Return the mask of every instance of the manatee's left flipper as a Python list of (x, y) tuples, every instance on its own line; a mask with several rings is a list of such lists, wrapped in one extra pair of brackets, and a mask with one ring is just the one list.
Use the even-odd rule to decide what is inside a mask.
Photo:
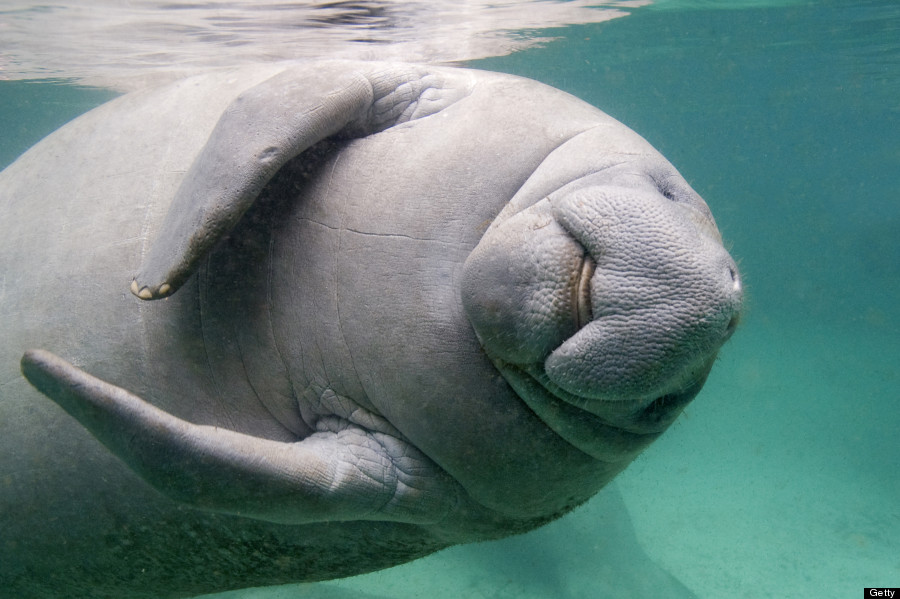
[(191, 166), (176, 194), (162, 226), (131, 287), (133, 293), (143, 299), (157, 299), (175, 292), (196, 267), (195, 263), (206, 254), (219, 239), (230, 231), (252, 203), (264, 185), (284, 163), (315, 143), (335, 133), (362, 114), (363, 110), (372, 103), (372, 90), (365, 77), (352, 73), (345, 74), (305, 72), (300, 76), (287, 70), (242, 93), (224, 112), (203, 149)]
[(263, 439), (215, 427), (191, 424), (155, 407), (131, 393), (89, 375), (50, 352), (29, 349), (21, 360), (22, 373), (36, 388), (66, 410), (141, 477), (165, 495), (196, 508), (288, 524), (349, 520), (385, 520), (428, 525), (442, 520), (454, 509), (460, 496), (458, 485), (419, 451), (401, 439), (351, 426), (335, 433), (318, 433), (301, 441), (290, 443)]
[(335, 61), (290, 68), (243, 92), (226, 109), (178, 189), (161, 228), (131, 286), (132, 292), (142, 299), (157, 299), (173, 294), (195, 270), (197, 264), (216, 243), (233, 228), (266, 184), (285, 163), (320, 141), (339, 133), (351, 137), (368, 135), (398, 124), (439, 112), (469, 92), (472, 84), (467, 76), (432, 70), (422, 66), (385, 63), (354, 63)]

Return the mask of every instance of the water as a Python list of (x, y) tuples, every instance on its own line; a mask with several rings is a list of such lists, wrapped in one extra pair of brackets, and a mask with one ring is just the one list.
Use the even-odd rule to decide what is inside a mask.
[(76, 77), (84, 83), (124, 89), (140, 88), (150, 80), (158, 81), (209, 68), (298, 58), (343, 57), (437, 62), (460, 61), (507, 53), (545, 40), (532, 30), (578, 23), (596, 23), (626, 15), (625, 8), (647, 4), (646, 0), (614, 0), (607, 2), (536, 0), (524, 4), (515, 0), (453, 2), (449, 0), (413, 1), (379, 0), (284, 3), (242, 2), (168, 2), (156, 0), (135, 0), (125, 3), (108, 0), (75, 1), (59, 4), (29, 4), (0, 9), (0, 30), (4, 37), (0, 69), (9, 78)]
[[(900, 197), (900, 8), (891, 1), (730, 3), (674, 1), (630, 8), (628, 16), (588, 23), (571, 15), (541, 22), (539, 11), (499, 2), (506, 14), (527, 15), (531, 21), (505, 20), (502, 42), (481, 50), (435, 35), (429, 18), (394, 21), (371, 32), (365, 22), (326, 19), (321, 28), (343, 52), (358, 52), (347, 29), (383, 37), (375, 45), (391, 52), (392, 28), (402, 29), (404, 50), (421, 59), (443, 47), (442, 61), (475, 59), (472, 66), (526, 75), (565, 89), (595, 104), (640, 132), (671, 160), (707, 201), (741, 266), (747, 289), (747, 312), (740, 331), (725, 348), (704, 391), (674, 426), (618, 479), (638, 540), (648, 555), (700, 597), (850, 597), (866, 586), (897, 586), (900, 575), (900, 450), (896, 432), (900, 423)], [(329, 593), (355, 590), (383, 597), (590, 597), (594, 550), (588, 532), (601, 515), (599, 502), (592, 502), (561, 521), (512, 543), (458, 548), (384, 572), (329, 584)], [(58, 124), (110, 95), (106, 90), (12, 81), (0, 82), (5, 161)], [(116, 38), (88, 41), (73, 51), (107, 55), (85, 71), (75, 58), (52, 60), (38, 51), (48, 40), (37, 37), (29, 41), (31, 64), (0, 41), (9, 76), (71, 78), (92, 85), (122, 77), (115, 89), (128, 89), (143, 79), (167, 78), (167, 55), (137, 68), (109, 50)], [(161, 31), (140, 45), (178, 53), (162, 43), (185, 12), (129, 2), (143, 11), (158, 10)], [(187, 50), (191, 68), (212, 57), (195, 47), (211, 40), (200, 33)], [(288, 588), (228, 595), (242, 598), (291, 596)], [(280, 40), (293, 34), (269, 12), (259, 27), (275, 27)], [(467, 11), (461, 23), (483, 23), (489, 7)], [(235, 60), (258, 58), (251, 34)], [(376, 3), (335, 4), (353, 13)], [(420, 35), (442, 42), (416, 45)], [(498, 31), (485, 24), (475, 37)], [(306, 21), (297, 28), (305, 35), (313, 30)], [(532, 40), (559, 39), (528, 48)], [(38, 63), (53, 67), (41, 74)]]

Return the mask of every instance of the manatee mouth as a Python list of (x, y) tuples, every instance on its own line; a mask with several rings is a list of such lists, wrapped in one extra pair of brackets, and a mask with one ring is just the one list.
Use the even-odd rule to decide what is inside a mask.
[(598, 404), (589, 399), (575, 395), (554, 384), (547, 376), (540, 364), (519, 365), (504, 363), (497, 364), (504, 377), (532, 412), (565, 441), (594, 458), (609, 463), (626, 463), (667, 429), (685, 407), (700, 391), (712, 366), (711, 360), (707, 367), (681, 386), (651, 400), (641, 399), (623, 400)]
[[(577, 409), (600, 416), (599, 412), (605, 412), (614, 414), (633, 411), (648, 403), (648, 400), (634, 399), (622, 399), (612, 402), (605, 402), (601, 404), (589, 397), (584, 397), (573, 393), (562, 388), (553, 382), (546, 373), (542, 364), (515, 365), (507, 365), (507, 367), (518, 368), (527, 376), (533, 380), (536, 384), (541, 389), (557, 400), (561, 401)], [(601, 407), (607, 407), (607, 410), (600, 410)]]
[[(571, 427), (587, 430), (588, 421), (605, 433), (615, 428), (622, 436), (659, 434), (702, 385), (719, 348), (735, 329), (742, 300), (738, 271), (702, 210), (697, 217), (693, 204), (681, 205), (654, 188), (592, 184), (551, 195), (491, 227), (466, 259), (461, 284), (461, 302), (486, 355), (531, 409), (565, 439)], [(586, 432), (577, 446), (591, 445)], [(695, 204), (705, 207), (697, 196)]]
[[(508, 365), (507, 367), (517, 368), (534, 382), (537, 387), (554, 399), (564, 403), (573, 408), (596, 417), (606, 424), (628, 432), (641, 435), (662, 433), (680, 410), (675, 410), (670, 419), (660, 418), (665, 413), (669, 413), (674, 407), (683, 407), (699, 392), (707, 377), (712, 365), (711, 360), (709, 365), (674, 389), (668, 391), (657, 397), (650, 399), (643, 398), (621, 399), (616, 401), (598, 402), (588, 397), (579, 396), (559, 387), (548, 377), (541, 364), (519, 365)], [(531, 396), (522, 398), (530, 404), (537, 398)], [(655, 416), (649, 420), (645, 417), (651, 414)], [(549, 398), (544, 396), (539, 401), (545, 401)]]
[(573, 287), (572, 305), (574, 309), (574, 319), (576, 323), (577, 331), (593, 320), (593, 312), (591, 302), (591, 279), (594, 273), (596, 267), (596, 263), (587, 252), (585, 252), (579, 274), (576, 283)]

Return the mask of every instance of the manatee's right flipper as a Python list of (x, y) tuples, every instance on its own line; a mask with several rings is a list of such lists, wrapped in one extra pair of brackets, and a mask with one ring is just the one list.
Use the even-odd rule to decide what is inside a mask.
[(191, 166), (177, 192), (159, 232), (131, 286), (132, 292), (142, 299), (158, 299), (174, 293), (193, 272), (197, 264), (216, 243), (232, 229), (266, 184), (285, 163), (316, 143), (333, 135), (362, 136), (438, 112), (470, 92), (471, 82), (465, 75), (413, 65), (335, 61), (302, 65), (290, 68), (241, 93), (224, 112), (204, 147)]
[(142, 478), (170, 498), (200, 509), (289, 524), (349, 520), (383, 520), (427, 525), (443, 520), (455, 507), (460, 496), (458, 484), (420, 452), (402, 439), (349, 426), (340, 431), (318, 433), (298, 442), (277, 442), (215, 427), (191, 424), (159, 409), (128, 392), (89, 375), (50, 352), (29, 349), (21, 360), (22, 373), (36, 388), (67, 411)]

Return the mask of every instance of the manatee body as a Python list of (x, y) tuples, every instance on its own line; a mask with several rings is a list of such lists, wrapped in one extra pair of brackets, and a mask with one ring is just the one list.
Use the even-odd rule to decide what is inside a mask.
[(116, 99), (61, 128), (0, 174), (0, 531), (0, 588), (11, 597), (179, 597), (234, 588), (337, 578), (403, 563), (450, 545), (519, 534), (560, 516), (594, 495), (665, 429), (701, 388), (718, 350), (735, 328), (741, 304), (741, 282), (705, 203), (662, 156), (624, 125), (570, 95), (527, 79), (470, 70), (386, 63), (324, 62), (270, 65), (206, 75)]

